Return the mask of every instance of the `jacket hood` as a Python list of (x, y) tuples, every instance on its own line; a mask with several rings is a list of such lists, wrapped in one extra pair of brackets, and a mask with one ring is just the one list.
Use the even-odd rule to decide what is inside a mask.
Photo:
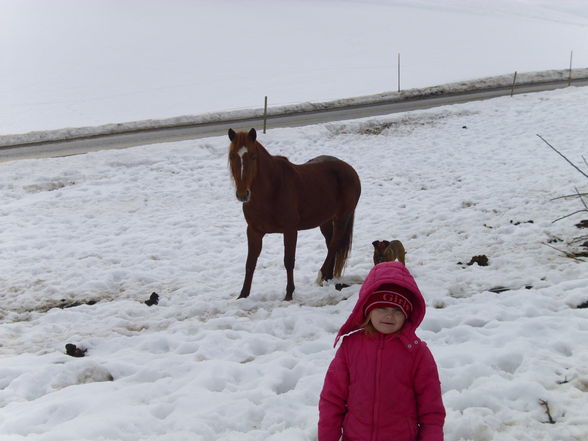
[(370, 295), (381, 286), (387, 284), (392, 284), (397, 285), (409, 291), (413, 296), (411, 300), (413, 304), (413, 310), (406, 322), (401, 332), (401, 335), (408, 333), (413, 334), (422, 321), (425, 315), (426, 306), (425, 301), (414, 279), (410, 273), (402, 263), (394, 261), (395, 262), (384, 262), (376, 265), (371, 269), (361, 287), (356, 305), (347, 320), (340, 329), (335, 340), (335, 346), (340, 338), (345, 335), (360, 329), (365, 319), (363, 313), (365, 304)]

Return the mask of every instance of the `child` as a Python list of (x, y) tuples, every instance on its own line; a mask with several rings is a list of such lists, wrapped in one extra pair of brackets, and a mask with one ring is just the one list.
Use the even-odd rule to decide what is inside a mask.
[(348, 319), (338, 332), (335, 345), (341, 337), (345, 337), (328, 369), (319, 402), (318, 441), (436, 441), (442, 441), (445, 415), (437, 369), (433, 356), (425, 344), (414, 334), (425, 314), (425, 301), (409, 271), (399, 262), (385, 262), (374, 266), (361, 287), (357, 303)]

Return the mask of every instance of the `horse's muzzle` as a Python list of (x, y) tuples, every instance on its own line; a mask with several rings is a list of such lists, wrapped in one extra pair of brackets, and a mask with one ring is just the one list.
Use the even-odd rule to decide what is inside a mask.
[(236, 196), (239, 201), (245, 203), (249, 201), (250, 199), (250, 190), (247, 190), (243, 193), (236, 192)]

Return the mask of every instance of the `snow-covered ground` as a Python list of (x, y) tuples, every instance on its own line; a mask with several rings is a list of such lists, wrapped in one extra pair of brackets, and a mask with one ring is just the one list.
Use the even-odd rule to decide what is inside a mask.
[[(313, 283), (326, 251), (318, 230), (301, 232), (298, 242), (294, 302), (283, 302), (285, 283), (280, 235), (266, 236), (250, 298), (238, 301), (246, 254), (245, 223), (228, 174), (226, 136), (55, 159), (17, 161), (0, 164), (0, 440), (5, 441), (129, 440), (186, 441), (316, 441), (317, 403), (326, 368), (334, 353), (333, 338), (356, 302), (359, 284), (338, 292), (332, 284), (320, 288)], [(588, 440), (588, 309), (576, 308), (588, 300), (588, 262), (569, 258), (552, 248), (574, 249), (568, 242), (583, 232), (574, 226), (583, 216), (575, 216), (552, 224), (553, 219), (581, 208), (579, 200), (551, 199), (586, 187), (586, 180), (535, 135), (540, 134), (578, 164), (586, 153), (588, 88), (574, 88), (355, 121), (269, 131), (259, 139), (271, 152), (300, 163), (320, 154), (336, 155), (352, 164), (361, 176), (363, 191), (356, 214), (354, 248), (343, 280), (360, 281), (370, 270), (373, 239), (401, 239), (408, 251), (407, 263), (427, 299), (428, 310), (419, 335), (427, 341), (438, 362), (447, 412), (446, 440), (499, 441)], [(84, 359), (63, 354), (66, 342), (88, 349)], [(489, 266), (465, 265), (473, 256), (485, 254)], [(161, 296), (159, 305), (148, 307), (143, 303), (153, 291)], [(488, 291), (497, 287), (509, 288), (500, 294)], [(83, 304), (62, 309), (57, 306)]]
[[(294, 302), (283, 303), (285, 283), (281, 236), (266, 236), (249, 300), (236, 300), (242, 281), (246, 251), (245, 224), (227, 171), (227, 137), (221, 137), (52, 159), (0, 163), (0, 441), (316, 441), (317, 401), (337, 330), (353, 307), (360, 285), (341, 290), (313, 283), (325, 253), (322, 236), (315, 230), (299, 233)], [(370, 119), (271, 131), (259, 139), (270, 151), (300, 163), (322, 153), (338, 156), (355, 166), (362, 180), (363, 191), (356, 215), (354, 249), (343, 280), (358, 283), (370, 269), (373, 239), (402, 239), (408, 251), (407, 264), (425, 294), (429, 309), (419, 334), (431, 347), (439, 365), (448, 416), (445, 431), (447, 441), (586, 441), (588, 437), (588, 311), (580, 306), (588, 301), (588, 262), (568, 258), (556, 250), (586, 250), (570, 240), (585, 233), (574, 226), (581, 214), (552, 224), (552, 220), (582, 208), (579, 201), (552, 198), (586, 189), (586, 181), (535, 135), (539, 133), (579, 165), (586, 154), (588, 88), (572, 88)], [(261, 107), (266, 94), (271, 106), (300, 106), (373, 94), (389, 97), (397, 88), (397, 57), (400, 52), (402, 91), (490, 77), (502, 83), (513, 73), (567, 68), (572, 49), (575, 68), (587, 67), (588, 2), (581, 0), (451, 0), (235, 1), (0, 0), (0, 136), (52, 129), (83, 127), (168, 118), (186, 121)], [(83, 359), (64, 355), (67, 342), (88, 349)], [(474, 256), (484, 254), (490, 259), (487, 267), (465, 265)], [(161, 296), (159, 304), (149, 307), (143, 303), (155, 291)]]
[(282, 0), (278, 1), (250, 0), (83, 0), (0, 0), (0, 53), (3, 57), (0, 72), (0, 136), (43, 130), (91, 126), (262, 107), (266, 95), (271, 107), (398, 91), (398, 57), (400, 53), (400, 87), (404, 90), (501, 75), (568, 68), (573, 50), (573, 67), (587, 68), (588, 3), (584, 0), (385, 0)]

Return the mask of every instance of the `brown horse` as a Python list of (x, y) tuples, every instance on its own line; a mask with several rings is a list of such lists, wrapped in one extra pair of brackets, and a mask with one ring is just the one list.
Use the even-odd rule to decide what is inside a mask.
[(340, 276), (351, 248), (355, 208), (360, 197), (361, 187), (358, 175), (350, 165), (339, 159), (329, 156), (320, 156), (300, 165), (293, 164), (285, 157), (272, 155), (256, 140), (257, 134), (253, 128), (248, 132), (236, 132), (229, 128), (228, 135), (230, 140), (229, 163), (236, 190), (236, 198), (243, 203), (243, 211), (247, 225), (248, 253), (246, 263), (245, 277), (239, 298), (248, 297), (257, 260), (262, 248), (262, 238), (269, 233), (282, 233), (284, 237), (284, 263), (287, 273), (286, 300), (291, 300), (294, 289), (293, 272), (298, 231), (319, 227), (325, 239), (328, 251), (317, 280), (319, 283)]

